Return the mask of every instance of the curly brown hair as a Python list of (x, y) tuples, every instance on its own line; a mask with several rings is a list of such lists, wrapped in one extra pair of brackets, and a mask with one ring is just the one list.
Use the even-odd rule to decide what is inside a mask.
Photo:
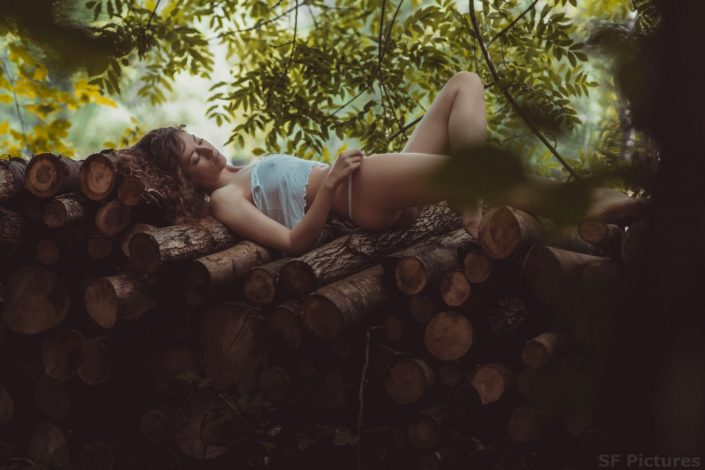
[(208, 195), (197, 188), (191, 180), (184, 175), (178, 163), (178, 156), (182, 153), (184, 144), (177, 134), (185, 128), (184, 123), (176, 126), (153, 129), (146, 134), (134, 145), (125, 151), (137, 158), (143, 171), (153, 174), (157, 173), (164, 183), (162, 190), (163, 194), (164, 215), (170, 223), (177, 223), (210, 215)]

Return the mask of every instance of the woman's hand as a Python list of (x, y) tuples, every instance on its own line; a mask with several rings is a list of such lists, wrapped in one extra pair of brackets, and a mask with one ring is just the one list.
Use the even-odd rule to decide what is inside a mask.
[(365, 156), (364, 152), (358, 149), (352, 149), (344, 152), (339, 155), (333, 165), (326, 177), (326, 183), (331, 189), (335, 189), (339, 185), (344, 182), (346, 178), (360, 167)]

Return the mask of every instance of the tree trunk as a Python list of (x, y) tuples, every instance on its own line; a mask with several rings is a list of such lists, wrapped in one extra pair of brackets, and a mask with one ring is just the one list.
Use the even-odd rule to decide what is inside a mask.
[(84, 293), (85, 308), (93, 320), (103, 328), (112, 328), (118, 322), (140, 319), (157, 304), (148, 285), (133, 274), (128, 273), (111, 276), (98, 277), (88, 281)]
[(106, 199), (112, 194), (117, 182), (117, 166), (118, 154), (114, 151), (104, 151), (106, 152), (95, 153), (85, 158), (80, 168), (79, 177), (81, 193), (91, 200), (96, 201), (101, 201)]

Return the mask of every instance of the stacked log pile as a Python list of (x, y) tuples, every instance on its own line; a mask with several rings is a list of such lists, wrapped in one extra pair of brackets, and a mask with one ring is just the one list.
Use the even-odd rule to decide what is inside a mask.
[(159, 181), (120, 171), (121, 152), (107, 150), (76, 162), (51, 153), (0, 162), (0, 459), (9, 469), (38, 464), (60, 468), (196, 468), (203, 459), (212, 467), (328, 468), (333, 461), (346, 468), (530, 468), (555, 468), (593, 459), (600, 440), (599, 374), (612, 317), (618, 314), (617, 294), (626, 274), (645, 255), (638, 241), (645, 228), (635, 221), (633, 230), (596, 221), (566, 228), (510, 207), (493, 207), (484, 215), (477, 240), (465, 233), (460, 218), (443, 203), (427, 206), (415, 222), (380, 233), (346, 227), (331, 217), (316, 247), (300, 257), (288, 257), (238, 236), (212, 217), (171, 225), (158, 216)]

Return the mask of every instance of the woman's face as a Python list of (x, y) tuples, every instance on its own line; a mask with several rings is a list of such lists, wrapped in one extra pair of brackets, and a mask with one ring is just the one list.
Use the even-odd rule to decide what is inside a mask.
[(181, 131), (178, 135), (181, 139), (184, 145), (182, 154), (179, 157), (179, 164), (186, 176), (190, 178), (195, 184), (211, 181), (216, 178), (227, 164), (227, 159), (213, 145), (201, 138), (192, 134)]

